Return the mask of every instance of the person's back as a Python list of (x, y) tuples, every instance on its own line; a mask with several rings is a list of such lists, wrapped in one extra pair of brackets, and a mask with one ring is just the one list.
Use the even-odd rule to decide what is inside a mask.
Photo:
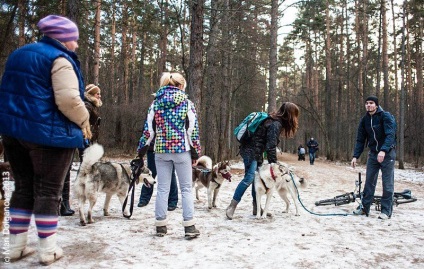
[[(53, 92), (50, 88), (46, 88), (46, 82), (51, 81), (51, 67), (59, 66), (60, 57), (64, 58), (76, 67), (76, 64), (73, 58), (73, 54), (69, 52), (54, 39), (48, 37), (44, 37), (40, 42), (27, 45), (17, 50), (10, 55), (7, 62), (7, 67), (2, 79), (0, 94), (0, 105), (3, 109), (0, 112), (0, 132), (5, 135), (11, 135), (16, 138), (23, 139), (26, 141), (45, 145), (67, 147), (78, 147), (82, 140), (82, 134), (80, 131), (80, 127), (70, 120), (62, 115), (55, 102), (51, 102), (47, 100), (55, 100), (56, 96), (65, 96), (64, 92)], [(75, 121), (85, 115), (75, 110), (76, 115), (73, 117)], [(80, 81), (80, 85), (83, 85), (81, 73), (77, 73)], [(19, 104), (23, 104), (17, 108), (16, 97), (19, 96)], [(70, 107), (79, 105), (76, 103), (67, 105)], [(63, 109), (70, 100), (59, 108)]]
[[(194, 210), (194, 204), (192, 192), (192, 166), (198, 158), (201, 151), (197, 115), (194, 105), (188, 98), (187, 94), (185, 93), (186, 81), (180, 73), (163, 72), (160, 82), (160, 86), (165, 85), (158, 90), (155, 95), (155, 99), (149, 108), (147, 118), (147, 124), (144, 129), (143, 134), (139, 142), (139, 146), (137, 150), (139, 157), (143, 158), (154, 138), (155, 140), (155, 160), (157, 176), (157, 193), (155, 207), (155, 218), (156, 234), (161, 237), (167, 234), (167, 215), (168, 201), (172, 176), (173, 167), (179, 176), (178, 178), (181, 192), (183, 212), (183, 224), (185, 232), (185, 236), (191, 238), (197, 237), (200, 233), (195, 227)], [(156, 127), (153, 127), (154, 122)]]
[(67, 18), (50, 14), (38, 22), (39, 31), (45, 35), (38, 43), (27, 45), (13, 52), (8, 59), (0, 88), (0, 132), (3, 136), (5, 152), (13, 171), (21, 171), (14, 174), (15, 189), (10, 200), (9, 257), (13, 262), (33, 253), (33, 249), (27, 246), (30, 222), (33, 214), (38, 235), (38, 251), (40, 264), (48, 265), (63, 256), (63, 251), (57, 244), (58, 211), (64, 177), (71, 163), (75, 148), (82, 145), (83, 135), (90, 137), (88, 114), (82, 100), (84, 84), (75, 50), (78, 46), (77, 42), (79, 35), (77, 26)]

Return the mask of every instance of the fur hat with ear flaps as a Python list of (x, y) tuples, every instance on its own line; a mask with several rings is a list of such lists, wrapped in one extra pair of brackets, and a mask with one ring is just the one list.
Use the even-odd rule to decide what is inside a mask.
[(97, 86), (93, 84), (90, 84), (86, 86), (84, 95), (86, 99), (92, 103), (97, 107), (99, 107), (102, 105), (102, 101), (94, 96), (96, 95), (96, 94), (101, 92), (100, 88)]

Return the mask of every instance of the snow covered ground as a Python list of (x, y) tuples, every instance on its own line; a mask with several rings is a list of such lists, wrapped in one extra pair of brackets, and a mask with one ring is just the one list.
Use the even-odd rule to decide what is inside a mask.
[[(401, 170), (395, 169), (395, 190), (411, 189), (419, 201), (395, 207), (391, 220), (378, 220), (378, 211), (372, 210), (370, 216), (329, 216), (333, 214), (349, 214), (358, 205), (354, 203), (337, 207), (333, 206), (318, 207), (314, 205), (315, 201), (331, 197), (354, 190), (358, 172), (362, 173), (365, 181), (365, 168), (363, 164), (355, 169), (350, 168), (349, 163), (333, 163), (318, 159), (313, 167), (307, 162), (299, 162), (296, 155), (282, 153), (279, 159), (296, 167), (296, 173), (307, 180), (308, 186), (300, 191), (300, 199), (307, 210), (300, 208), (300, 216), (294, 216), (294, 206), (292, 205), (289, 213), (281, 213), (286, 205), (275, 193), (271, 202), (273, 217), (265, 220), (256, 220), (252, 214), (250, 187), (246, 192), (235, 213), (233, 220), (226, 220), (225, 209), (229, 203), (236, 187), (243, 175), (243, 166), (240, 160), (232, 160), (233, 180), (222, 185), (218, 198), (218, 208), (208, 211), (206, 189), (201, 189), (201, 201), (195, 201), (197, 227), (202, 234), (194, 240), (185, 240), (182, 224), (181, 198), (178, 209), (169, 213), (168, 235), (162, 238), (155, 237), (154, 216), (155, 192), (149, 205), (142, 208), (134, 207), (133, 219), (127, 220), (121, 216), (119, 200), (114, 196), (111, 203), (110, 217), (102, 216), (103, 193), (99, 198), (94, 210), (94, 218), (96, 223), (80, 227), (78, 213), (70, 217), (61, 217), (58, 232), (58, 244), (64, 248), (65, 257), (49, 267), (54, 268), (229, 268), (424, 268), (424, 192), (423, 188), (424, 173), (413, 169)], [(40, 268), (36, 254), (12, 264), (0, 264), (0, 268)], [(30, 245), (36, 247), (37, 239), (35, 225), (32, 220), (30, 231)], [(79, 204), (73, 196), (72, 208), (76, 210)], [(376, 194), (381, 194), (381, 178), (379, 180)], [(136, 195), (137, 201), (142, 187), (138, 185)], [(129, 161), (129, 159), (112, 158), (117, 161)], [(75, 180), (76, 171), (71, 174)]]

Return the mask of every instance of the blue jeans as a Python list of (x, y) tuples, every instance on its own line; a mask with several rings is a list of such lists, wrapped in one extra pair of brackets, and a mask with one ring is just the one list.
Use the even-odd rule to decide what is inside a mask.
[[(172, 173), (171, 184), (169, 196), (168, 201), (168, 207), (176, 207), (178, 203), (178, 189), (175, 172), (175, 168), (173, 168)], [(141, 191), (139, 202), (140, 203), (148, 204), (149, 203), (153, 193), (154, 189), (154, 187), (148, 188), (147, 187), (143, 185)], [(151, 170), (153, 178), (155, 178), (157, 174), (156, 166), (155, 163), (154, 152), (148, 150), (147, 155), (147, 167)]]
[[(244, 177), (240, 183), (238, 185), (235, 191), (233, 198), (235, 201), (240, 202), (242, 197), (244, 194), (246, 190), (254, 181), (255, 175), (255, 171), (257, 170), (258, 164), (256, 160), (248, 157), (243, 159), (245, 169), (245, 173)], [(253, 202), (257, 201), (256, 200), (256, 194), (254, 184), (252, 186), (252, 194)]]
[(394, 168), (396, 156), (395, 148), (388, 153), (386, 153), (385, 157), (382, 163), (377, 162), (377, 157), (378, 153), (369, 152), (367, 161), (366, 180), (363, 193), (363, 197), (362, 202), (364, 210), (368, 215), (373, 200), (377, 182), (379, 170), (381, 169), (382, 173), (382, 182), (383, 192), (381, 202), (381, 212), (391, 217), (393, 206), (394, 182)]
[(310, 164), (314, 164), (315, 158), (315, 152), (313, 153), (309, 152), (309, 156)]

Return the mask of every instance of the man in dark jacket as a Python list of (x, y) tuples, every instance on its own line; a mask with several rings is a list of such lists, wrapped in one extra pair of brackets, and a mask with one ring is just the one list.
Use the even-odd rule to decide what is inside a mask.
[(316, 151), (318, 151), (319, 147), (318, 147), (319, 145), (317, 141), (312, 137), (311, 137), (307, 144), (308, 150), (309, 148), (309, 153), (310, 165), (314, 165)]
[(396, 156), (395, 148), (396, 144), (396, 123), (394, 118), (389, 112), (385, 112), (382, 108), (378, 106), (378, 97), (371, 96), (366, 99), (365, 106), (367, 112), (362, 118), (359, 124), (353, 158), (351, 163), (354, 168), (358, 159), (362, 153), (366, 144), (369, 148), (366, 173), (366, 179), (362, 201), (362, 205), (355, 210), (353, 214), (360, 215), (369, 215), (370, 207), (372, 203), (375, 191), (379, 171), (381, 168), (382, 174), (382, 179), (383, 193), (381, 201), (381, 212), (378, 219), (387, 219), (391, 217), (392, 211), (394, 188), (394, 168)]

